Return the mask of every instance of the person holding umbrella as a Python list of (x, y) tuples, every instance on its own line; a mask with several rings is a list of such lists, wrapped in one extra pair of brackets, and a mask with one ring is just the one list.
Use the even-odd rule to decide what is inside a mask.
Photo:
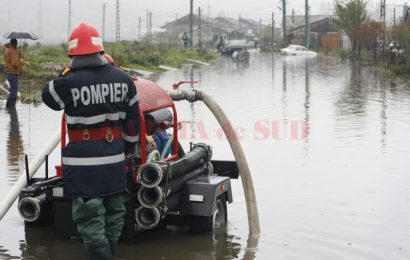
[(15, 38), (11, 38), (9, 43), (5, 44), (4, 58), (5, 66), (5, 71), (10, 87), (10, 93), (7, 100), (6, 107), (14, 106), (16, 102), (18, 90), (19, 89), (18, 84), (19, 77), (22, 72), (22, 67), (29, 64), (27, 61), (23, 60), (20, 53), (17, 49), (17, 41)]

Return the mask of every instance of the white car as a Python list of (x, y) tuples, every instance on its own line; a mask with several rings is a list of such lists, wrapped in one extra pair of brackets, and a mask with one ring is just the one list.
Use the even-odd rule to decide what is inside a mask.
[(313, 51), (308, 50), (306, 47), (298, 45), (289, 45), (288, 47), (281, 49), (281, 54), (283, 55), (302, 56), (317, 56), (317, 53)]

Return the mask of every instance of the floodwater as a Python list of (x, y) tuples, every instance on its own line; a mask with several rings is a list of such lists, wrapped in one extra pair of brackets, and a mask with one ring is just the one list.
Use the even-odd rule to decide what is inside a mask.
[[(179, 231), (161, 231), (141, 232), (133, 242), (119, 244), (119, 259), (358, 259), (379, 260), (383, 259), (410, 259), (410, 155), (410, 87), (407, 79), (388, 76), (369, 64), (344, 62), (335, 58), (320, 57), (306, 60), (272, 54), (252, 53), (248, 63), (237, 63), (228, 58), (222, 58), (211, 66), (187, 67), (179, 71), (163, 73), (157, 83), (168, 90), (173, 82), (184, 79), (200, 80), (197, 85), (183, 85), (183, 88), (196, 88), (212, 95), (224, 110), (236, 128), (251, 171), (258, 203), (261, 232), (259, 239), (249, 239), (245, 200), (241, 180), (232, 180), (234, 200), (228, 207), (228, 225), (214, 234), (194, 235)], [(16, 111), (5, 110), (4, 101), (0, 101), (0, 198), (4, 196), (19, 176), (24, 173), (24, 153), (31, 159), (60, 124), (61, 113), (52, 111), (43, 105), (38, 106), (18, 104)], [(67, 239), (56, 237), (51, 230), (26, 230), (14, 204), (0, 224), (0, 259), (86, 259), (86, 252), (78, 239)], [(204, 105), (200, 103), (179, 102), (177, 106), (179, 119), (185, 122), (181, 135), (183, 145), (187, 147), (191, 137), (197, 142), (210, 143), (214, 149), (214, 159), (232, 159), (233, 155), (216, 121)], [(59, 159), (57, 150), (50, 158), (50, 164), (57, 163)], [(42, 168), (37, 175), (44, 175)]]

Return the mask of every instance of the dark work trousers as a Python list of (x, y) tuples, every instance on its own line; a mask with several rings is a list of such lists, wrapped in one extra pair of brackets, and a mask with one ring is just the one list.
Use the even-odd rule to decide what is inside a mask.
[(77, 225), (78, 231), (81, 236), (86, 247), (89, 248), (107, 245), (110, 241), (117, 242), (121, 234), (124, 223), (124, 217), (126, 210), (124, 203), (127, 198), (125, 194), (118, 194), (112, 196), (101, 198), (84, 199), (82, 198), (73, 198), (73, 220)]
[(18, 85), (19, 75), (15, 74), (7, 74), (7, 79), (10, 85), (10, 93), (8, 97), (8, 100), (16, 100), (18, 91)]

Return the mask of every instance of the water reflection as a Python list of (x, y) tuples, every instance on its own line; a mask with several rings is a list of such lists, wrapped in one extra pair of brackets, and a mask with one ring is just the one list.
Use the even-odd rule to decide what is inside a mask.
[(82, 244), (81, 239), (77, 238), (60, 238), (55, 236), (54, 228), (42, 226), (34, 226), (26, 225), (25, 230), (25, 241), (20, 241), (21, 259), (78, 259), (76, 260), (87, 259), (87, 254), (86, 250)]
[[(310, 66), (311, 68), (311, 63), (309, 59), (306, 59), (305, 64), (305, 89), (304, 110), (304, 131), (303, 136), (305, 137), (303, 141), (307, 144), (309, 140), (308, 136), (310, 129), (309, 127), (310, 125), (310, 78), (311, 73)], [(306, 151), (310, 150), (306, 147), (305, 148), (305, 152)]]
[[(193, 235), (185, 232), (158, 230), (147, 230), (137, 236), (135, 240), (129, 243), (120, 243), (118, 257), (120, 259), (183, 259), (208, 260), (231, 259), (238, 259), (242, 251), (241, 244), (237, 242), (241, 239), (227, 233), (226, 228), (222, 228), (211, 234)], [(254, 258), (245, 258), (249, 260)]]
[[(164, 73), (158, 83), (167, 90), (175, 80), (202, 78), (201, 83), (195, 86), (215, 96), (234, 121), (249, 127), (249, 134), (242, 142), (254, 179), (260, 213), (260, 218), (263, 234), (260, 238), (247, 238), (247, 224), (243, 217), (245, 205), (240, 181), (232, 181), (234, 203), (229, 206), (229, 228), (221, 233), (201, 235), (192, 235), (187, 232), (180, 232), (159, 230), (142, 232), (131, 243), (120, 243), (118, 259), (343, 259), (391, 259), (400, 260), (409, 259), (409, 233), (404, 227), (409, 226), (408, 187), (410, 183), (408, 172), (410, 162), (407, 157), (410, 145), (408, 135), (410, 128), (410, 91), (407, 78), (390, 78), (374, 68), (330, 58), (297, 61), (270, 54), (253, 54), (261, 56), (251, 56), (249, 68), (244, 69), (232, 59), (223, 57), (212, 66), (196, 68), (190, 67), (179, 71)], [(17, 210), (10, 212), (0, 228), (0, 259), (87, 259), (87, 254), (80, 241), (57, 238), (52, 230), (34, 233), (24, 232)], [(254, 138), (253, 126), (255, 121), (267, 118), (277, 123), (286, 120), (305, 121), (311, 131), (305, 139), (290, 140), (276, 137), (277, 130), (270, 129), (268, 140), (258, 140)], [(187, 102), (178, 102), (178, 115), (181, 120), (201, 120), (211, 133), (217, 127), (206, 109), (199, 102), (193, 106)], [(11, 114), (1, 109), (1, 127), (3, 131), (2, 172), (6, 172), (10, 166), (6, 161), (10, 153), (7, 133), (16, 133), (8, 121)], [(51, 131), (50, 123), (42, 119), (41, 111), (37, 107), (32, 114), (33, 136)], [(211, 135), (203, 140), (214, 146), (216, 159), (230, 158), (231, 152), (217, 136)], [(29, 107), (22, 105), (19, 109), (22, 127), (16, 140), (27, 134), (27, 121)], [(33, 138), (33, 144), (25, 147), (25, 153), (35, 152), (40, 146)], [(196, 138), (201, 137), (196, 125)], [(1, 183), (7, 183), (6, 175)], [(21, 162), (23, 150), (19, 154)], [(19, 120), (11, 119), (14, 124)], [(3, 193), (9, 188), (3, 187)]]
[(8, 107), (7, 112), (10, 117), (8, 133), (7, 146), (7, 156), (8, 170), (10, 177), (10, 181), (13, 182), (19, 177), (20, 172), (20, 168), (22, 164), (23, 160), (24, 148), (20, 130), (18, 115), (16, 107)]
[(363, 78), (366, 78), (367, 76), (362, 74), (363, 68), (362, 64), (358, 63), (352, 63), (350, 71), (350, 80), (345, 82), (345, 87), (341, 96), (336, 105), (337, 107), (339, 116), (363, 115), (366, 111), (366, 90), (364, 89)]
[(255, 236), (249, 235), (248, 238), (247, 243), (247, 247), (245, 251), (245, 253), (243, 257), (243, 260), (251, 260), (256, 259), (256, 255), (258, 247), (259, 240), (259, 236)]

